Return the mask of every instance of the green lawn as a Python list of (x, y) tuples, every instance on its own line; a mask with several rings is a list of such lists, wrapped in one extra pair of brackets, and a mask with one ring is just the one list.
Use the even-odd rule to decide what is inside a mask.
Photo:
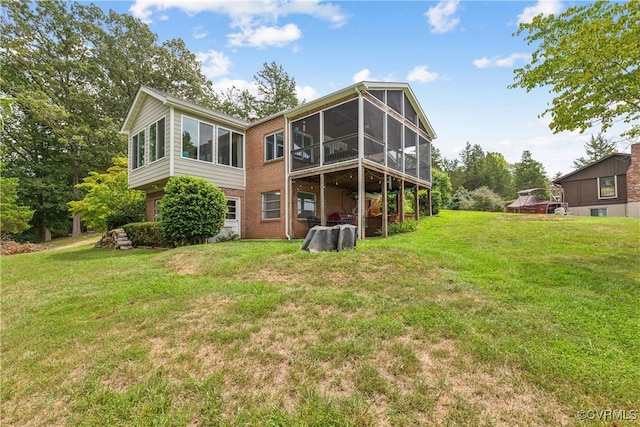
[[(301, 241), (239, 241), (169, 250), (118, 251), (93, 248), (91, 244), (1, 258), (1, 425), (319, 425), (575, 425), (599, 423), (597, 411), (611, 409), (630, 419), (640, 410), (640, 220), (625, 218), (552, 217), (443, 211), (440, 217), (424, 218), (416, 232), (358, 242), (356, 250), (312, 255), (299, 249)], [(633, 425), (639, 422), (602, 417), (604, 424)], [(580, 410), (591, 411), (585, 422), (577, 415)]]

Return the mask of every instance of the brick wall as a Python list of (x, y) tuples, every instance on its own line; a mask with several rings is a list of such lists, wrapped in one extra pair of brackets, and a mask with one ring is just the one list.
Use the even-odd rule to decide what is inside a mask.
[(146, 221), (155, 221), (155, 206), (156, 200), (161, 200), (164, 195), (164, 191), (163, 190), (154, 192), (150, 193), (147, 193), (146, 198), (146, 202), (145, 217)]
[(631, 144), (631, 163), (627, 171), (626, 177), (627, 185), (627, 202), (640, 202), (640, 143)]
[[(264, 136), (284, 129), (284, 117), (280, 116), (251, 128), (247, 131), (246, 154), (246, 190), (242, 221), (243, 234), (245, 238), (254, 239), (274, 238), (279, 239), (285, 238), (286, 234), (285, 211), (285, 171), (283, 158), (265, 162), (264, 141)], [(280, 219), (262, 220), (262, 193), (279, 191), (281, 196), (281, 202)]]

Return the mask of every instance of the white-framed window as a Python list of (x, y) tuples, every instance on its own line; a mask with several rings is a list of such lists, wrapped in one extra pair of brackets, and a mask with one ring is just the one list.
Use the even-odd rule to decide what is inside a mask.
[(162, 158), (165, 156), (165, 119), (164, 117), (156, 122), (152, 123), (149, 127), (149, 163)]
[(133, 153), (132, 162), (132, 169), (135, 169), (145, 164), (145, 130), (141, 130), (140, 132), (132, 137), (132, 155)]
[(307, 218), (311, 216), (316, 216), (316, 194), (303, 192), (297, 192), (297, 214), (298, 218), (302, 219)]
[(617, 198), (617, 177), (615, 176), (598, 177), (598, 198), (602, 199)]
[(214, 144), (214, 138), (213, 134), (214, 126), (185, 116), (182, 116), (182, 157), (210, 162), (213, 162)]
[(221, 127), (218, 127), (217, 137), (218, 151), (217, 157), (219, 164), (241, 168), (244, 166), (244, 150), (243, 135)]
[(590, 215), (593, 216), (602, 217), (606, 217), (607, 215), (607, 208), (594, 208), (590, 209)]
[(283, 134), (284, 132), (281, 131), (265, 136), (265, 161), (268, 161), (283, 157), (284, 153)]
[(262, 193), (262, 219), (280, 219), (280, 191), (275, 191), (273, 192)]

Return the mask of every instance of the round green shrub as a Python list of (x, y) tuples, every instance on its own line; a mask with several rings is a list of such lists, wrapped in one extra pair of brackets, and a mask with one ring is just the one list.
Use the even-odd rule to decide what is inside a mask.
[(200, 244), (205, 242), (207, 238), (212, 237), (218, 234), (224, 222), (227, 212), (226, 197), (218, 187), (204, 179), (187, 176), (171, 177), (165, 188), (165, 195), (160, 203), (160, 214), (163, 236), (172, 244), (178, 246), (189, 244)]

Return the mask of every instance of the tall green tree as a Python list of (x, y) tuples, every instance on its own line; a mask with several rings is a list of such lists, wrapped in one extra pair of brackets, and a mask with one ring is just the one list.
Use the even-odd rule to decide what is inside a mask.
[(263, 63), (263, 69), (254, 75), (254, 80), (257, 86), (258, 92), (258, 96), (256, 102), (256, 112), (259, 117), (266, 117), (281, 111), (289, 109), (298, 106), (299, 102), (296, 95), (296, 86), (295, 79), (289, 76), (282, 66), (273, 61), (270, 63)]
[(583, 156), (573, 161), (573, 167), (577, 169), (601, 159), (616, 151), (616, 144), (613, 142), (606, 139), (602, 134), (598, 134), (597, 138), (591, 135), (590, 141), (584, 144), (585, 152), (586, 150), (587, 157)]
[(513, 189), (511, 172), (508, 163), (502, 154), (497, 152), (488, 152), (485, 157), (482, 164), (483, 184), (486, 187), (503, 198), (507, 199), (515, 196)]
[(522, 153), (521, 161), (514, 164), (513, 169), (513, 179), (515, 190), (518, 191), (534, 188), (543, 188), (548, 186), (549, 182), (543, 165), (532, 158), (530, 151), (526, 150)]
[(521, 23), (517, 35), (526, 34), (525, 39), (528, 44), (536, 46), (531, 62), (515, 71), (515, 81), (509, 88), (523, 88), (529, 91), (537, 87), (549, 87), (556, 96), (542, 115), (550, 113), (552, 118), (550, 128), (555, 132), (578, 130), (583, 132), (598, 123), (603, 132), (620, 119), (631, 126), (622, 135), (631, 138), (640, 137), (640, 6), (640, 1), (611, 2), (599, 0), (594, 3), (571, 7), (561, 14), (535, 17), (531, 23)]
[[(117, 132), (140, 85), (148, 85), (206, 105), (212, 103), (213, 89), (200, 70), (200, 64), (180, 39), (158, 44), (157, 37), (139, 20), (112, 12), (107, 15), (97, 6), (54, 0), (44, 0), (34, 3), (13, 1), (4, 2), (0, 33), (3, 48), (2, 77), (7, 83), (2, 87), (3, 96), (12, 100), (2, 131), (2, 159), (6, 164), (6, 174), (20, 179), (21, 185), (18, 194), (23, 203), (35, 210), (32, 225), (38, 238), (47, 240), (54, 228), (65, 234), (71, 220), (66, 203), (81, 196), (77, 184), (90, 171), (105, 171), (113, 157), (126, 155), (126, 139)], [(74, 216), (72, 234), (80, 233), (80, 217)]]
[(5, 178), (0, 175), (0, 237), (4, 237), (10, 234), (18, 234), (24, 231), (30, 227), (29, 222), (33, 215), (34, 211), (25, 206), (18, 204), (17, 188), (19, 184), (17, 178)]
[(482, 186), (485, 185), (484, 180), (483, 165), (485, 157), (485, 154), (481, 146), (477, 144), (471, 145), (471, 143), (467, 142), (464, 150), (460, 152), (461, 165), (464, 169), (464, 173), (465, 177), (463, 187), (469, 190), (473, 190)]

